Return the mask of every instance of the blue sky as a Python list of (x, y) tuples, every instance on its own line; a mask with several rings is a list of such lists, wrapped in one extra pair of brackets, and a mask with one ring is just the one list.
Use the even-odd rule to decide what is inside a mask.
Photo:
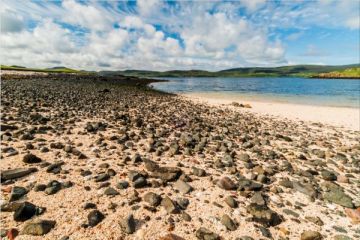
[(196, 69), (217, 70), (237, 67), (254, 66), (272, 66), (302, 64), (326, 64), (335, 65), (359, 63), (360, 42), (359, 29), (359, 0), (280, 1), (249, 0), (227, 1), (168, 1), (150, 0), (128, 1), (35, 1), (5, 0), (1, 9), (1, 63), (8, 65), (19, 65), (31, 67), (42, 67), (65, 66), (74, 68), (91, 70), (110, 69), (114, 70), (135, 69), (160, 70), (179, 69)]

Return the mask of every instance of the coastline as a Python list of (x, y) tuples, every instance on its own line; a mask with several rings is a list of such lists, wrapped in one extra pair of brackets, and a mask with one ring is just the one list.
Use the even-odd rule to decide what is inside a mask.
[[(20, 231), (19, 240), (56, 239), (197, 239), (208, 231), (218, 239), (237, 239), (242, 236), (252, 239), (262, 239), (264, 230), (274, 238), (299, 239), (301, 231), (316, 230), (327, 239), (338, 235), (334, 228), (343, 228), (349, 236), (357, 238), (352, 222), (358, 220), (356, 213), (360, 210), (358, 161), (354, 160), (359, 158), (359, 137), (357, 133), (325, 126), (315, 126), (305, 123), (286, 121), (250, 112), (254, 109), (219, 107), (197, 103), (188, 98), (146, 88), (149, 79), (110, 78), (93, 76), (51, 75), (43, 77), (9, 78), (2, 82), (2, 119), (1, 126), (2, 140), (1, 183), (1, 226), (8, 233)], [(43, 236), (31, 236), (32, 232), (24, 231), (32, 226), (34, 220), (45, 220), (53, 224)], [(29, 216), (22, 211), (25, 205), (32, 209), (46, 209), (37, 215), (35, 211)], [(328, 187), (335, 187), (336, 195), (328, 194)], [(129, 222), (132, 230), (125, 232)]]
[[(263, 100), (248, 100), (247, 98), (231, 96), (232, 97), (224, 96), (220, 96), (210, 93), (187, 93), (178, 95), (182, 97), (198, 103), (205, 103), (214, 106), (221, 106), (226, 105), (231, 108), (240, 111), (246, 111), (261, 115), (268, 115), (276, 118), (287, 119), (295, 121), (302, 121), (312, 123), (319, 123), (349, 130), (360, 131), (360, 109), (358, 108), (325, 106), (315, 105), (310, 105), (289, 103)], [(250, 104), (251, 108), (240, 108), (232, 105), (233, 102), (245, 104)]]

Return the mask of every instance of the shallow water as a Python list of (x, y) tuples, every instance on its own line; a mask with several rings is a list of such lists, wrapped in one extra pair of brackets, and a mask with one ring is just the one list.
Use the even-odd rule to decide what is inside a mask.
[(275, 101), (302, 104), (330, 106), (360, 108), (360, 80), (332, 79), (285, 78), (275, 78), (268, 78), (160, 78), (170, 80), (167, 82), (159, 82), (150, 84), (156, 89), (174, 93), (188, 93), (211, 94), (215, 94), (219, 96), (232, 98), (237, 97), (249, 100), (268, 101)]

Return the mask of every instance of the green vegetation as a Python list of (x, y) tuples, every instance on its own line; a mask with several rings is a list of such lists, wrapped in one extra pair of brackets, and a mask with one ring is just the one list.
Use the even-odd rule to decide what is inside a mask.
[(359, 63), (353, 65), (333, 66), (311, 65), (296, 65), (292, 66), (272, 67), (258, 67), (238, 68), (230, 69), (214, 72), (199, 70), (177, 70), (161, 72), (157, 71), (134, 70), (116, 71), (101, 71), (100, 74), (105, 75), (121, 75), (143, 77), (286, 77), (312, 77), (316, 76), (321, 73), (326, 73), (336, 71), (343, 71), (349, 68), (356, 68), (360, 67)]
[(317, 75), (316, 75), (312, 77), (327, 78), (360, 78), (360, 67), (355, 67), (353, 68), (349, 68), (342, 71), (334, 71), (327, 73), (321, 73)]
[(78, 73), (76, 74), (91, 73), (85, 71), (77, 70), (64, 67), (57, 67), (45, 69), (32, 68), (28, 68), (21, 66), (9, 66), (1, 65), (1, 70), (7, 70), (26, 71), (40, 72), (53, 73)]
[[(161, 72), (159, 71), (134, 70), (116, 71), (101, 71), (97, 74), (104, 75), (119, 75), (139, 77), (146, 77), (150, 78), (157, 77), (298, 77), (321, 78), (360, 78), (360, 64), (354, 64), (352, 65), (333, 66), (311, 65), (299, 65), (275, 67), (253, 67), (229, 69), (215, 72), (200, 70), (174, 70)], [(44, 69), (32, 68), (28, 68), (21, 66), (9, 66), (1, 65), (2, 70), (32, 71), (36, 72), (59, 73), (93, 74), (96, 72), (85, 71), (72, 69), (64, 67), (56, 67)]]

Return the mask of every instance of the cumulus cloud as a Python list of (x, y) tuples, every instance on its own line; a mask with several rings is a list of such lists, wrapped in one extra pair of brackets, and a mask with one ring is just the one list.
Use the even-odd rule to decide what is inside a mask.
[(24, 21), (21, 16), (18, 16), (15, 12), (7, 11), (3, 11), (5, 12), (1, 12), (1, 32), (3, 33), (14, 32), (18, 32), (24, 29), (25, 26)]
[(111, 17), (107, 14), (108, 12), (100, 10), (103, 8), (88, 5), (84, 5), (79, 3), (74, 0), (67, 0), (62, 3), (65, 13), (62, 20), (69, 23), (94, 30), (103, 30), (108, 29), (112, 27), (111, 22)]
[(157, 9), (161, 7), (161, 1), (159, 0), (138, 0), (137, 3), (138, 10), (141, 15), (147, 16), (155, 13)]
[[(158, 70), (181, 69), (207, 69), (211, 70), (254, 65), (276, 65), (288, 63), (285, 40), (295, 41), (313, 25), (326, 28), (334, 28), (345, 27), (351, 29), (359, 29), (359, 15), (354, 9), (353, 1), (300, 2), (295, 9), (294, 2), (285, 1), (278, 4), (273, 2), (260, 0), (231, 2), (203, 1), (197, 2), (182, 1), (169, 3), (157, 0), (138, 0), (135, 5), (124, 2), (114, 2), (65, 0), (61, 3), (49, 2), (15, 1), (5, 0), (1, 16), (1, 39), (2, 64), (19, 65), (34, 67), (51, 67), (55, 64), (76, 68), (92, 70), (107, 69), (143, 69)], [(278, 37), (278, 28), (293, 30), (286, 38)], [(309, 46), (308, 55), (317, 52)]]

